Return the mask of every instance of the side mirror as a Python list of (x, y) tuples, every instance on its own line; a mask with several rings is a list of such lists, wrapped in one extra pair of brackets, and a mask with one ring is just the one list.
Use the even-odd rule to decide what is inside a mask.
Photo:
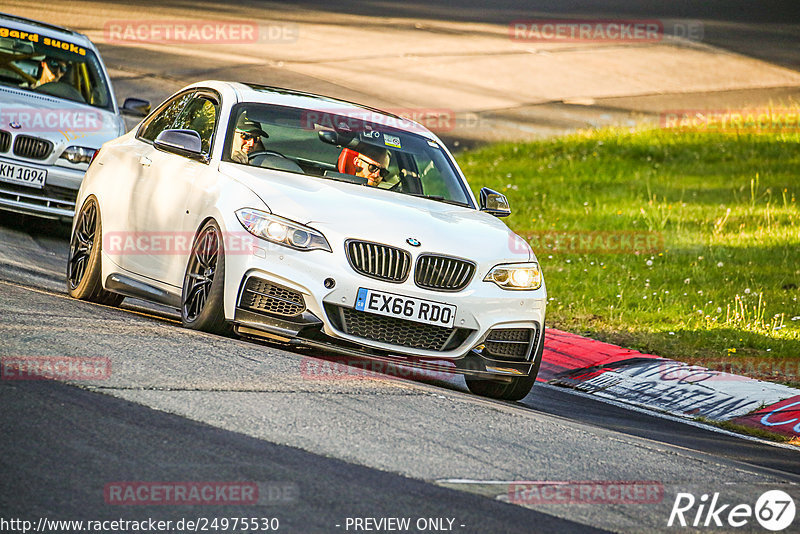
[(155, 148), (167, 152), (199, 160), (208, 163), (208, 157), (202, 153), (202, 142), (199, 134), (195, 130), (179, 129), (169, 129), (161, 132), (156, 138), (154, 142)]
[(120, 110), (123, 114), (135, 116), (144, 117), (151, 111), (151, 103), (147, 100), (136, 98), (126, 98)]
[(507, 198), (502, 194), (485, 187), (480, 190), (480, 211), (484, 211), (497, 217), (507, 217), (512, 213)]

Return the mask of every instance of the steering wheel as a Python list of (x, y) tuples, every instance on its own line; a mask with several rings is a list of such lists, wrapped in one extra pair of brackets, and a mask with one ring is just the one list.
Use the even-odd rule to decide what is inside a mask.
[(277, 156), (285, 159), (289, 159), (284, 155), (276, 151), (268, 150), (263, 150), (254, 152), (248, 154), (248, 160), (253, 160), (256, 156), (268, 155)]
[(42, 93), (63, 98), (81, 103), (86, 103), (86, 100), (79, 90), (67, 83), (59, 81), (54, 81), (45, 83), (35, 88), (34, 90)]

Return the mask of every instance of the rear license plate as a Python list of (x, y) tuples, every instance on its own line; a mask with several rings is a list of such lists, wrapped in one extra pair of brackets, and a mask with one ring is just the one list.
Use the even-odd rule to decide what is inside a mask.
[(45, 170), (0, 160), (0, 181), (2, 181), (40, 189), (44, 187), (46, 181), (47, 171)]
[(361, 311), (433, 325), (444, 327), (452, 327), (454, 323), (457, 307), (453, 305), (373, 290), (359, 288), (356, 301), (355, 309)]

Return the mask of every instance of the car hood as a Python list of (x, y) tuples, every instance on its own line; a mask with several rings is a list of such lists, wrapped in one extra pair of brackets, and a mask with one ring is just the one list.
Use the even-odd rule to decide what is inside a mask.
[[(48, 139), (55, 144), (54, 155), (58, 155), (68, 146), (75, 145), (98, 149), (106, 142), (124, 133), (124, 124), (120, 116), (111, 111), (90, 106), (40, 93), (15, 90), (7, 87), (0, 87), (0, 99), (3, 103), (0, 108), (1, 128), (11, 132), (15, 135), (22, 134)], [(12, 127), (11, 123), (19, 124), (18, 128)]]
[[(334, 247), (334, 240), (359, 239), (387, 244), (420, 253), (434, 252), (481, 261), (526, 261), (533, 258), (530, 247), (496, 217), (473, 209), (338, 181), (264, 169), (252, 169), (236, 164), (222, 163), (221, 170), (249, 188), (260, 197), (274, 214), (308, 225), (323, 232)], [(408, 244), (407, 239), (416, 239), (422, 244), (414, 249)]]

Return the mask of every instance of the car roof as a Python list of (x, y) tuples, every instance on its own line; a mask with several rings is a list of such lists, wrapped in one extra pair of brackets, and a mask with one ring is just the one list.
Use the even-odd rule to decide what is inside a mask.
[(411, 131), (431, 140), (438, 141), (437, 137), (425, 127), (414, 121), (376, 108), (323, 95), (291, 89), (253, 83), (216, 81), (208, 81), (192, 85), (211, 87), (227, 86), (235, 92), (240, 102), (264, 103), (346, 115), (363, 116), (365, 111), (369, 113), (368, 121), (393, 125), (400, 129)]
[(1, 24), (31, 33), (38, 33), (44, 36), (54, 38), (70, 41), (74, 44), (83, 46), (95, 50), (94, 45), (87, 36), (64, 27), (59, 26), (11, 14), (0, 12), (0, 24)]

